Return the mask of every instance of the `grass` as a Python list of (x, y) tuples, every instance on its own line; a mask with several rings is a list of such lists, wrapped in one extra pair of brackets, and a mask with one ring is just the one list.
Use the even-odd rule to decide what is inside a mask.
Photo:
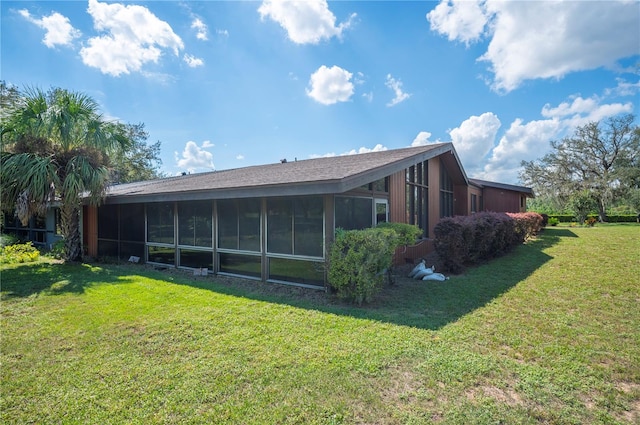
[(535, 424), (638, 423), (640, 418), (640, 225), (618, 225), (551, 229), (509, 255), (444, 282), (425, 282), (400, 279), (373, 304), (359, 309), (315, 292), (257, 283), (228, 284), (217, 278), (194, 278), (185, 274), (161, 272), (140, 266), (76, 265), (46, 263), (1, 266), (2, 314), (0, 422), (5, 423), (132, 423), (343, 424), (504, 423)]

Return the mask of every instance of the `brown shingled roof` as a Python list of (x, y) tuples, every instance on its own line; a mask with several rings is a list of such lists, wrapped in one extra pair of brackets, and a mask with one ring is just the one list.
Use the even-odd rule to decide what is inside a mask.
[(527, 187), (502, 183), (483, 180), (473, 178), (469, 178), (469, 182), (481, 188), (488, 187), (494, 188), (514, 191), (523, 193), (531, 197), (535, 197), (532, 189)]
[(341, 193), (404, 169), (414, 164), (450, 151), (457, 157), (451, 143), (437, 143), (419, 147), (406, 148), (344, 156), (328, 157), (255, 166), (166, 178), (112, 186), (108, 189), (106, 202), (111, 203), (149, 202), (158, 201), (233, 198), (266, 196), (302, 195), (333, 193)]

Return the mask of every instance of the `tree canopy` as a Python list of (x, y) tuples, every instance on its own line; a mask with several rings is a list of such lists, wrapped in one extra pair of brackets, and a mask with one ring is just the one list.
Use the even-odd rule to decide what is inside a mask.
[(538, 160), (522, 162), (521, 181), (532, 188), (541, 196), (555, 199), (562, 205), (567, 205), (576, 193), (581, 193), (581, 199), (588, 193), (595, 201), (601, 222), (606, 220), (606, 209), (616, 199), (627, 196), (640, 185), (640, 128), (633, 123), (635, 118), (631, 113), (610, 118), (602, 122), (592, 122), (577, 128), (572, 136), (551, 143), (552, 151)]
[(163, 173), (158, 170), (162, 162), (159, 157), (160, 153), (161, 142), (158, 141), (152, 144), (147, 144), (148, 134), (144, 128), (144, 124), (140, 123), (138, 124), (119, 124), (124, 135), (131, 143), (126, 150), (122, 150), (110, 159), (110, 183), (117, 184), (153, 179), (164, 177)]

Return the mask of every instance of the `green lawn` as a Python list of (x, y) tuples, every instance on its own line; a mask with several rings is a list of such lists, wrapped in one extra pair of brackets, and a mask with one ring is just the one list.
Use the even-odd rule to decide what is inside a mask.
[(346, 305), (319, 293), (252, 282), (235, 286), (210, 279), (157, 271), (141, 266), (39, 264), (2, 266), (0, 423), (168, 424), (173, 423), (302, 424), (547, 423), (551, 424), (640, 423), (640, 225), (548, 228), (543, 235), (507, 256), (444, 282), (417, 282), (401, 278), (372, 305), (360, 308)]

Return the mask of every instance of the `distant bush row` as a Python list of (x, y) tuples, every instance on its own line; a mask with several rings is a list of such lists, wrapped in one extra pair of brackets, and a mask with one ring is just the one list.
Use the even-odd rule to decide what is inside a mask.
[[(633, 214), (626, 214), (622, 215), (607, 215), (607, 222), (612, 223), (635, 222), (637, 221), (637, 215)], [(548, 217), (550, 219), (555, 218), (561, 223), (569, 223), (577, 221), (575, 215), (569, 214), (549, 214)], [(593, 218), (598, 219), (598, 215), (594, 214), (589, 214), (586, 219)]]
[(450, 272), (459, 273), (467, 266), (476, 264), (503, 255), (515, 246), (536, 235), (543, 228), (543, 217), (537, 213), (500, 213), (482, 212), (467, 216), (460, 216), (444, 218), (434, 227), (435, 243), (435, 249), (444, 265)]

